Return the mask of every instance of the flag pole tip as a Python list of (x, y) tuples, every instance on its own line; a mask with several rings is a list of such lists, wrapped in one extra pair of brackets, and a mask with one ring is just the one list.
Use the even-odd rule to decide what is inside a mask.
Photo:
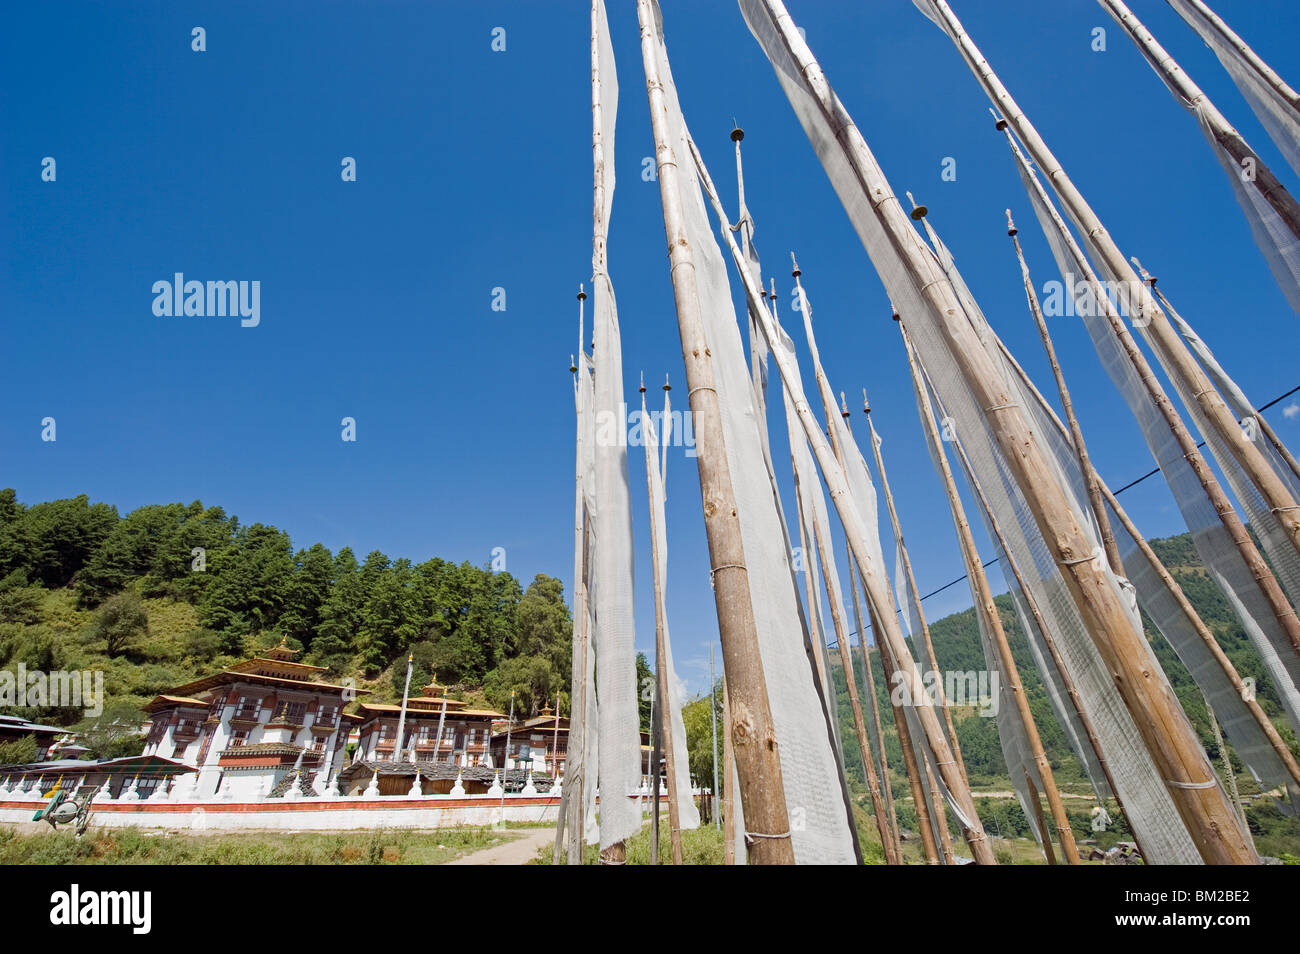
[(577, 295), (577, 300), (584, 301), (587, 297), (585, 290), (580, 289)]
[(642, 371), (640, 375), (640, 379), (639, 392), (644, 394), (647, 390), (644, 384), (644, 372)]
[(738, 143), (743, 140), (745, 134), (742, 128), (737, 125), (731, 132), (730, 135), (731, 140)]
[(665, 392), (671, 391), (671, 385), (669, 382), (669, 377), (666, 372), (665, 378), (665, 382), (662, 388)]
[(576, 373), (578, 369), (575, 362), (575, 358), (573, 354), (571, 354), (571, 364), (569, 369), (571, 373)]
[(995, 128), (1000, 131), (1005, 131), (1010, 123), (994, 109), (990, 106), (989, 111), (995, 120)]
[(1005, 210), (1006, 214), (1008, 231), (1008, 236), (1014, 236), (1018, 234), (1018, 230), (1015, 225), (1012, 216), (1011, 211), (1009, 208)]
[(863, 412), (869, 415), (871, 409), (867, 398), (867, 394), (865, 388), (862, 389), (863, 397)]
[(918, 204), (910, 191), (906, 191), (905, 194), (909, 200), (913, 208), (910, 214), (912, 219), (918, 221), (924, 217), (929, 212), (926, 206)]
[(1137, 269), (1143, 281), (1147, 283), (1154, 288), (1157, 280), (1156, 276), (1152, 275), (1142, 266), (1140, 262), (1135, 256), (1131, 256), (1130, 260)]
[(792, 276), (796, 278), (801, 277), (801, 270), (798, 265), (793, 251), (791, 251), (792, 267), (793, 265)]

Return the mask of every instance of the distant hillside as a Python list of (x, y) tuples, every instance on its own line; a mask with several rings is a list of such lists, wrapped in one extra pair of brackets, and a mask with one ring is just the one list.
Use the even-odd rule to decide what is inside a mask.
[[(1178, 582), (1243, 677), (1255, 677), (1259, 701), (1295, 749), (1295, 738), (1284, 721), (1277, 693), (1218, 585), (1209, 578), (1188, 534), (1150, 541), (1154, 550)], [(995, 599), (1049, 759), (1064, 779), (1081, 778), (1078, 765), (1055, 718), (1008, 594), (1002, 594)], [(974, 608), (929, 623), (939, 667), (946, 671), (984, 670), (985, 666)], [(963, 756), (972, 779), (1001, 780), (1006, 776), (994, 720), (981, 717), (969, 710), (954, 715)], [(1145, 617), (1147, 637), (1207, 750), (1213, 758), (1219, 758), (1204, 701), (1192, 678), (1169, 645)], [(883, 719), (889, 721), (886, 744), (891, 763), (901, 758), (877, 656), (873, 656), (873, 667)], [(841, 672), (836, 668), (842, 735), (854, 755), (850, 765), (857, 764), (851, 714)]]
[[(1149, 541), (1216, 637), (1242, 676), (1256, 678), (1258, 699), (1292, 749), (1300, 755), (1293, 732), (1282, 717), (1278, 696), (1221, 590), (1208, 576), (1188, 534)], [(1053, 714), (1008, 593), (995, 598), (1054, 774), (1063, 789), (1086, 793), (1086, 779)], [(1007, 792), (1010, 788), (994, 719), (981, 717), (973, 708), (955, 708), (953, 714), (964, 761), (975, 790)], [(973, 608), (929, 622), (939, 667), (946, 671), (978, 671), (986, 669)], [(1146, 620), (1147, 636), (1217, 770), (1220, 756), (1202, 696), (1173, 650)], [(1283, 816), (1274, 800), (1262, 799), (1246, 810), (1260, 852), (1291, 858), (1300, 853), (1300, 821)], [(878, 656), (873, 652), (872, 665), (893, 789), (903, 827), (916, 828), (908, 783), (901, 771), (902, 754)], [(847, 691), (835, 649), (829, 654), (836, 688), (840, 731), (850, 783), (859, 804), (869, 806)], [(711, 738), (708, 697), (687, 705), (685, 714), (692, 773), (701, 784), (711, 785)], [(981, 817), (990, 831), (1024, 836), (1030, 831), (1019, 805), (1004, 800), (978, 799)], [(859, 834), (869, 858), (881, 854), (877, 834), (865, 812), (859, 812)], [(1092, 837), (1087, 810), (1070, 804), (1070, 818), (1080, 837)], [(1258, 793), (1258, 787), (1228, 747), (1243, 796)], [(1106, 844), (1128, 835), (1121, 823), (1103, 839)], [(720, 688), (715, 694), (715, 704), (721, 705)]]

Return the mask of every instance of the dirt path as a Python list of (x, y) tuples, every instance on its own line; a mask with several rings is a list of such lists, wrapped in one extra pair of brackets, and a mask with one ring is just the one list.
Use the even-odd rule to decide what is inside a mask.
[[(993, 791), (989, 792), (972, 790), (971, 795), (975, 797), (1004, 798), (1016, 798), (1016, 793), (1012, 791)], [(1095, 800), (1095, 796), (1090, 793), (1073, 793), (1062, 791), (1060, 793), (1062, 799), (1068, 799)]]
[(523, 865), (532, 860), (540, 848), (554, 843), (555, 828), (526, 829), (522, 835), (505, 843), (470, 853), (446, 864), (452, 865)]

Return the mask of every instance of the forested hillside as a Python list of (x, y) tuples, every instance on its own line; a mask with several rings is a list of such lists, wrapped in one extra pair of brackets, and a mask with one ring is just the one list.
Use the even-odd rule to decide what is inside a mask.
[[(109, 703), (104, 716), (81, 726), (93, 748), (106, 755), (137, 745), (119, 729), (152, 695), (284, 640), (336, 679), (351, 678), (379, 699), (399, 697), (408, 651), (415, 656), (414, 687), (426, 684), (435, 671), (440, 682), (463, 688), (462, 696), (504, 706), (514, 688), (522, 714), (532, 714), (569, 687), (571, 622), (560, 580), (539, 574), (525, 589), (511, 574), (435, 558), (419, 564), (373, 551), (361, 559), (346, 547), (334, 553), (320, 543), (295, 548), (287, 533), (269, 524), (244, 524), (220, 508), (196, 502), (144, 506), (123, 516), (113, 506), (79, 497), (24, 506), (12, 490), (0, 491), (0, 667), (14, 671), (21, 661), (29, 670), (103, 670)], [(77, 711), (26, 707), (17, 713), (61, 725), (81, 718)]]

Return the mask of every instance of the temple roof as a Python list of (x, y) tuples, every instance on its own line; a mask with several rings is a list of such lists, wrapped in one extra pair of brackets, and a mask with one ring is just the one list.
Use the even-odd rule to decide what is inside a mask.
[[(456, 703), (458, 708), (452, 708), (452, 700), (448, 700), (447, 716), (457, 718), (468, 716), (478, 718), (504, 719), (506, 714), (491, 710), (482, 710), (459, 708), (467, 704), (463, 702)], [(402, 707), (398, 704), (370, 702), (362, 702), (357, 704), (362, 713), (371, 718), (399, 714)], [(413, 700), (408, 700), (407, 718), (430, 719), (441, 717), (441, 708), (414, 708), (409, 705)]]
[(302, 679), (279, 677), (263, 673), (246, 671), (235, 668), (229, 668), (172, 689), (170, 694), (179, 695), (190, 695), (212, 689), (218, 686), (238, 682), (247, 682), (261, 684), (279, 688), (289, 688), (307, 691), (342, 693), (349, 690), (358, 694), (369, 694), (369, 690)]
[(301, 678), (308, 681), (317, 673), (326, 671), (324, 667), (319, 667), (271, 657), (255, 656), (229, 667), (234, 671), (247, 672), (254, 672), (271, 675), (278, 675), (284, 678)]
[(72, 734), (70, 729), (57, 727), (36, 723), (22, 717), (10, 715), (0, 715), (0, 731), (39, 734)]
[[(552, 735), (569, 732), (569, 718), (561, 717), (558, 721), (558, 730), (556, 724), (557, 720), (553, 715), (549, 716), (542, 715), (511, 726), (508, 732), (517, 735), (527, 732), (540, 731), (548, 732)], [(500, 737), (504, 738), (507, 733), (507, 729), (503, 728), (494, 733), (494, 738)]]
[(192, 697), (160, 694), (144, 706), (144, 712), (154, 712), (162, 709), (180, 706), (192, 707), (206, 709), (210, 706), (208, 702)]
[(153, 755), (147, 756), (140, 755), (99, 761), (71, 760), (67, 759), (34, 763), (6, 768), (1, 775), (41, 775), (61, 772), (68, 774), (79, 772), (87, 774), (96, 773), (107, 773), (113, 775), (148, 774), (183, 774), (197, 771), (194, 767), (172, 760)]
[[(359, 779), (368, 780), (373, 774), (413, 778), (417, 770), (423, 778), (431, 780), (455, 779), (459, 774), (464, 781), (475, 781), (489, 784), (501, 775), (501, 771), (483, 766), (460, 766), (446, 762), (408, 761), (393, 762), (356, 760), (339, 771), (340, 787)], [(553, 782), (547, 772), (533, 772), (529, 769), (515, 768), (505, 773), (508, 784), (522, 787), (530, 773), (539, 792), (548, 791)]]
[(287, 646), (287, 637), (282, 637), (281, 643), (276, 647), (266, 652), (263, 658), (278, 661), (286, 661), (291, 662), (295, 660), (299, 653)]
[(221, 752), (218, 758), (218, 765), (228, 765), (242, 762), (257, 765), (283, 765), (296, 763), (299, 758), (314, 765), (319, 763), (324, 753), (282, 742), (268, 742), (228, 747)]

